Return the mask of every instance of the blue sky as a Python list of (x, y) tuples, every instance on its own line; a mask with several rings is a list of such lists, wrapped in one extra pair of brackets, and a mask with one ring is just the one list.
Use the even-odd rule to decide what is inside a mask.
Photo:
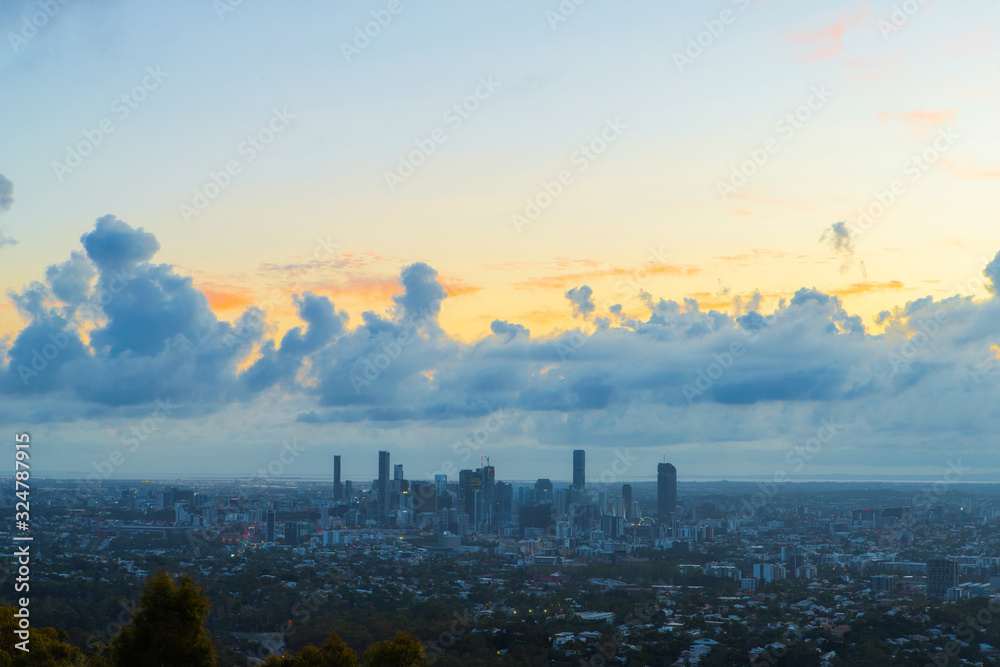
[[(960, 455), (984, 475), (999, 470), (989, 445), (996, 388), (993, 281), (982, 273), (1000, 247), (994, 192), (1000, 166), (995, 2), (927, 3), (908, 16), (890, 2), (584, 3), (558, 21), (559, 3), (399, 3), (286, 3), (246, 0), (228, 12), (208, 0), (155, 5), (131, 1), (69, 2), (42, 20), (39, 3), (14, 0), (0, 7), (0, 84), (9, 103), (0, 107), (0, 171), (12, 194), (1, 215), (0, 274), (1, 422), (37, 434), (41, 465), (60, 471), (90, 471), (122, 446), (123, 433), (156, 413), (158, 399), (178, 404), (112, 474), (245, 474), (273, 459), (290, 438), (307, 444), (288, 475), (323, 470), (339, 446), (351, 475), (372, 476), (376, 451), (388, 447), (408, 469), (436, 471), (497, 409), (507, 413), (482, 451), (509, 477), (564, 476), (571, 448), (586, 447), (595, 463), (626, 447), (639, 458), (631, 475), (651, 478), (664, 450), (684, 475), (773, 474), (831, 418), (845, 426), (797, 475), (899, 471), (932, 474)], [(700, 395), (684, 391), (751, 330), (759, 336)], [(385, 179), (437, 130), (446, 138), (395, 189)], [(412, 341), (368, 386), (352, 380), (402, 335)], [(68, 345), (27, 383), (19, 369), (51, 336)], [(529, 225), (514, 224), (563, 172), (567, 183)], [(718, 193), (767, 144), (773, 149), (729, 198)], [(184, 210), (232, 164), (235, 168), (204, 210), (185, 216)], [(868, 227), (857, 215), (895, 185), (900, 192)], [(355, 36), (380, 15), (386, 23), (366, 45)], [(89, 152), (72, 170), (60, 166), (80, 144)], [(587, 144), (602, 147), (592, 161), (578, 159)], [(472, 102), (458, 124), (449, 110)], [(112, 295), (115, 273), (132, 271)], [(267, 144), (247, 151), (250, 136)]]

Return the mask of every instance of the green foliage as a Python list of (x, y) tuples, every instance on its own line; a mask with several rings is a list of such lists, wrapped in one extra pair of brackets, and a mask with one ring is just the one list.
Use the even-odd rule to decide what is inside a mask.
[(148, 581), (143, 592), (139, 608), (132, 616), (132, 625), (124, 628), (112, 641), (110, 654), (114, 667), (133, 667), (140, 664), (146, 667), (211, 667), (217, 664), (213, 642), (204, 627), (210, 604), (203, 591), (186, 575), (182, 577), (178, 586), (166, 572), (160, 571)]
[(14, 646), (21, 641), (14, 631), (19, 628), (18, 620), (14, 615), (18, 609), (10, 605), (0, 606), (0, 667), (59, 667), (69, 665), (83, 665), (83, 655), (80, 650), (66, 642), (67, 634), (63, 631), (50, 628), (30, 628), (30, 633), (28, 646), (29, 652), (22, 651)]
[(363, 667), (394, 667), (411, 666), (419, 667), (429, 665), (423, 646), (416, 638), (405, 632), (399, 631), (393, 639), (375, 643), (368, 647), (363, 656)]

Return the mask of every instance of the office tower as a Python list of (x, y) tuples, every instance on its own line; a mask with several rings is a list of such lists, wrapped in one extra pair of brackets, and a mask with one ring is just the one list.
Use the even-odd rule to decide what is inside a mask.
[(676, 469), (671, 463), (659, 463), (657, 467), (657, 499), (658, 519), (659, 525), (673, 525), (673, 520), (676, 516), (677, 492), (676, 493), (677, 477)]
[(574, 490), (578, 490), (582, 491), (585, 487), (585, 450), (573, 450), (573, 480), (572, 485)]
[(541, 478), (536, 481), (534, 486), (535, 498), (535, 502), (540, 504), (545, 503), (551, 503), (553, 500), (553, 487), (552, 483), (549, 479)]
[(481, 471), (463, 470), (460, 473), (460, 496), (463, 502), (463, 507), (464, 511), (469, 517), (470, 525), (475, 526), (482, 518), (478, 511), (482, 502), (483, 480)]
[(393, 468), (394, 469), (393, 480), (397, 481), (401, 481), (404, 479), (403, 472), (403, 464), (395, 464)]
[(561, 517), (567, 514), (570, 502), (570, 492), (565, 489), (560, 489), (554, 492), (554, 503), (556, 514)]
[(958, 586), (958, 576), (957, 561), (946, 558), (935, 558), (926, 561), (926, 591), (928, 598), (945, 599), (949, 588)]
[(352, 500), (353, 494), (353, 485), (352, 481), (344, 481), (344, 491), (343, 498), (346, 503), (350, 504)]
[(437, 494), (440, 495), (444, 494), (447, 490), (447, 474), (434, 474), (434, 482), (436, 489)]
[(496, 486), (495, 477), (495, 467), (487, 464), (480, 471), (482, 477), (483, 483), (482, 501), (483, 507), (480, 519), (486, 523), (488, 532), (494, 529), (496, 520), (495, 493)]
[(298, 530), (298, 522), (287, 522), (284, 529), (285, 533), (284, 541), (284, 545), (289, 546), (297, 546)]
[(341, 483), (341, 455), (334, 455), (334, 501), (339, 501), (343, 500), (343, 489)]
[(377, 496), (378, 506), (378, 519), (379, 523), (384, 525), (388, 521), (389, 507), (390, 455), (388, 451), (380, 451), (378, 455), (379, 459), (379, 470)]
[(624, 510), (623, 515), (626, 521), (626, 522), (631, 522), (634, 518), (632, 514), (632, 488), (630, 484), (622, 484), (622, 495)]
[(275, 524), (276, 520), (276, 514), (275, 510), (271, 509), (266, 512), (265, 542), (273, 543), (276, 542)]

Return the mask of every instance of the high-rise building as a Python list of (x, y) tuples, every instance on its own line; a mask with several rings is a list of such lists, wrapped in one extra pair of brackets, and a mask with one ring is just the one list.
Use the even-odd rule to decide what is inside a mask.
[(404, 479), (403, 470), (403, 464), (395, 464), (393, 468), (393, 480), (397, 481), (401, 481)]
[(283, 544), (287, 546), (297, 546), (298, 540), (298, 522), (286, 522), (284, 529), (285, 535)]
[(659, 463), (657, 467), (657, 499), (658, 519), (659, 525), (671, 525), (676, 516), (677, 494), (677, 474), (676, 469), (671, 463)]
[(585, 489), (585, 450), (573, 450), (573, 480), (572, 485), (575, 490), (581, 490)]
[(496, 488), (495, 473), (495, 467), (490, 465), (486, 465), (480, 469), (483, 482), (483, 511), (480, 520), (486, 522), (488, 531), (495, 530), (497, 515), (495, 504), (495, 492)]
[(629, 484), (623, 484), (621, 493), (623, 501), (624, 511), (623, 515), (627, 523), (635, 518), (632, 514), (632, 486)]
[(390, 467), (390, 455), (388, 451), (379, 451), (379, 470), (377, 496), (378, 506), (378, 520), (380, 524), (388, 523), (390, 493), (389, 495)]
[(341, 455), (334, 455), (334, 501), (339, 501), (343, 500), (343, 489), (341, 483)]
[(265, 538), (265, 542), (273, 543), (276, 542), (276, 529), (275, 525), (276, 519), (276, 514), (275, 510), (271, 509), (266, 512)]
[(483, 519), (479, 511), (482, 502), (483, 478), (481, 471), (463, 470), (460, 473), (460, 487), (459, 491), (465, 513), (469, 515), (470, 525), (474, 526)]
[(535, 502), (540, 504), (545, 503), (551, 503), (553, 500), (553, 484), (549, 479), (543, 478), (539, 478), (534, 485), (535, 498)]
[(956, 560), (947, 558), (934, 558), (926, 561), (926, 595), (931, 598), (942, 599), (946, 597), (949, 588), (958, 586), (958, 568)]

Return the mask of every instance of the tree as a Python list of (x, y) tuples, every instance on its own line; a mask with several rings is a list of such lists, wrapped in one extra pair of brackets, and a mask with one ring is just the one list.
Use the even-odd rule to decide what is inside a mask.
[(166, 572), (161, 571), (152, 577), (145, 586), (138, 609), (132, 614), (132, 624), (124, 629), (112, 640), (110, 648), (112, 663), (115, 667), (133, 667), (137, 665), (148, 667), (213, 667), (217, 664), (213, 643), (204, 626), (210, 604), (203, 590), (187, 574), (182, 577), (178, 586)]
[(358, 660), (356, 654), (335, 632), (331, 632), (321, 650), (312, 644), (306, 646), (293, 656), (289, 654), (281, 657), (272, 657), (265, 663), (265, 667), (358, 667)]
[(375, 643), (369, 646), (364, 654), (362, 663), (364, 667), (407, 667), (411, 666), (422, 667), (429, 665), (423, 646), (414, 636), (400, 630), (393, 639)]
[(0, 666), (25, 667), (44, 667), (83, 664), (83, 655), (80, 650), (65, 641), (69, 636), (63, 631), (50, 628), (31, 628), (27, 647), (28, 653), (19, 649), (14, 645), (22, 640), (14, 633), (19, 627), (19, 621), (15, 616), (17, 609), (10, 605), (5, 605), (0, 608)]

